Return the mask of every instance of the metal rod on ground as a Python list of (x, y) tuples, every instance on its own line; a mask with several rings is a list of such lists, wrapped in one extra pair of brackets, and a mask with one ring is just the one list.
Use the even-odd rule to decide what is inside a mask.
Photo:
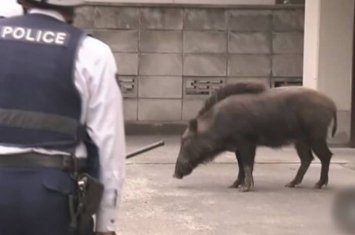
[(128, 154), (126, 157), (126, 159), (128, 159), (140, 154), (148, 151), (159, 147), (165, 145), (165, 143), (162, 139), (162, 141), (160, 141), (156, 143), (150, 145), (146, 147), (140, 149)]

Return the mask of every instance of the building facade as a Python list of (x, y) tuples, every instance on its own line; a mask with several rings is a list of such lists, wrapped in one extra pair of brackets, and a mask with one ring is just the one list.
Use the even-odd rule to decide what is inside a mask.
[(329, 0), (306, 0), (305, 7), (305, 23), (304, 56), (303, 85), (323, 92), (330, 96), (336, 103), (338, 108), (338, 131), (335, 139), (330, 141), (341, 144), (355, 146), (355, 112), (354, 63), (354, 0), (341, 0), (337, 1)]
[[(120, 76), (119, 81), (125, 98), (124, 105), (128, 133), (146, 129), (162, 130), (183, 130), (185, 123), (196, 114), (205, 98), (222, 85), (242, 80), (259, 80), (271, 87), (290, 85), (303, 85), (324, 91), (336, 100), (339, 111), (339, 130), (336, 138), (330, 141), (334, 143), (347, 144), (351, 137), (351, 99), (353, 20), (353, 0), (309, 0), (305, 1), (293, 0), (284, 1), (266, 0), (126, 0), (90, 0), (87, 5), (79, 10), (75, 24), (91, 33), (98, 38), (109, 44), (116, 57)], [(343, 37), (340, 50), (337, 36)], [(330, 33), (327, 28), (329, 24), (335, 27)], [(332, 8), (336, 8), (335, 13), (328, 13)], [(333, 61), (336, 67), (329, 65)], [(335, 6), (343, 2), (341, 7)], [(340, 28), (335, 26), (341, 24)]]

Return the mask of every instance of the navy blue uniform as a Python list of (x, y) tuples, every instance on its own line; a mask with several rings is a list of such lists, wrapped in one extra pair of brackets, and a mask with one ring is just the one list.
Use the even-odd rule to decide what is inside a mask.
[[(65, 23), (48, 16), (37, 14), (28, 15), (0, 20), (0, 49), (2, 56), (0, 63), (0, 145), (28, 148), (40, 148), (48, 150), (54, 150), (73, 154), (77, 145), (87, 137), (83, 127), (80, 123), (81, 107), (81, 100), (73, 81), (75, 61), (78, 45), (85, 36), (84, 32)], [(75, 182), (68, 173), (59, 169), (49, 168), (32, 168), (6, 167), (0, 166), (0, 234), (7, 235), (70, 235), (69, 229), (70, 219), (68, 195), (73, 193)], [(89, 162), (94, 163), (97, 158), (95, 154), (95, 147), (92, 143), (89, 149), (93, 150), (88, 157)], [(96, 165), (91, 163), (90, 173), (97, 176)], [(92, 228), (88, 229), (92, 232)]]

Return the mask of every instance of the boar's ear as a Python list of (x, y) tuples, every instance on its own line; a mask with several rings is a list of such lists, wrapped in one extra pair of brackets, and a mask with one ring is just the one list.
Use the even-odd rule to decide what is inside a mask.
[(197, 119), (193, 119), (189, 121), (189, 130), (194, 133), (197, 133), (197, 126), (198, 124)]

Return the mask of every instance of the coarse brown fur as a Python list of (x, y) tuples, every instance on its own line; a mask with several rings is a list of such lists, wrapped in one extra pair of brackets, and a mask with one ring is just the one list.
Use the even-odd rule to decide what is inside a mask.
[(257, 82), (237, 82), (239, 83), (234, 83), (226, 85), (221, 88), (216, 90), (204, 103), (204, 105), (200, 110), (198, 113), (198, 117), (202, 115), (210, 109), (216, 104), (222, 100), (232, 95), (254, 93), (256, 94), (264, 91), (269, 88), (263, 83)]
[[(252, 175), (256, 150), (258, 146), (277, 148), (292, 144), (294, 145), (301, 160), (301, 166), (294, 180), (289, 183), (286, 187), (293, 187), (300, 184), (313, 158), (312, 151), (318, 156), (322, 163), (321, 178), (315, 187), (320, 188), (328, 183), (328, 174), (330, 161), (332, 154), (329, 149), (326, 141), (329, 126), (333, 120), (332, 136), (334, 136), (337, 128), (336, 105), (332, 100), (320, 92), (302, 87), (289, 87), (268, 89), (256, 91), (252, 89), (248, 92), (224, 92), (232, 90), (238, 91), (238, 84), (233, 84), (223, 88), (225, 91), (218, 91), (214, 94), (230, 94), (209, 98), (197, 117), (189, 122), (189, 126), (181, 141), (181, 147), (175, 170), (174, 176), (180, 179), (189, 174), (199, 165), (211, 161), (219, 154), (225, 151), (235, 151), (239, 166), (239, 175), (232, 187), (243, 185), (242, 191), (248, 191), (253, 185), (253, 179)], [(246, 86), (242, 82), (241, 87)]]

